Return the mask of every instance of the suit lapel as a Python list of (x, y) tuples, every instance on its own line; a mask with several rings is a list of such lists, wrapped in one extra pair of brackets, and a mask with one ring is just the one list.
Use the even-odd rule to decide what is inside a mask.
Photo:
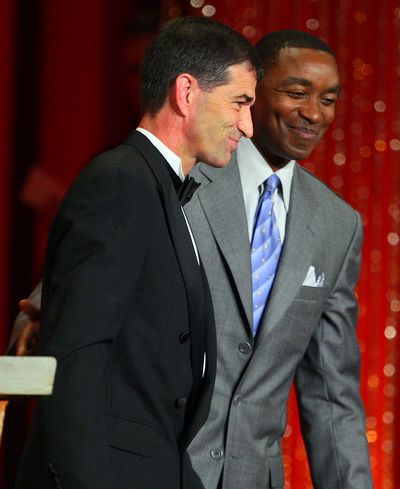
[(246, 213), (244, 203), (238, 166), (235, 156), (229, 165), (222, 169), (214, 169), (203, 165), (201, 170), (212, 182), (198, 190), (198, 197), (215, 239), (230, 270), (244, 310), (248, 321), (249, 330), (252, 319), (251, 283), (250, 245), (248, 237)]
[(138, 132), (133, 132), (124, 143), (134, 146), (141, 153), (154, 175), (160, 189), (160, 196), (164, 205), (165, 215), (178, 262), (180, 267), (187, 297), (191, 340), (191, 356), (193, 379), (193, 385), (190, 403), (194, 405), (201, 389), (202, 379), (203, 358), (206, 347), (206, 337), (205, 333), (207, 324), (204, 324), (203, 318), (204, 310), (211, 306), (211, 300), (208, 305), (204, 290), (203, 278), (198, 265), (193, 246), (176, 192), (169, 174), (166, 160), (144, 135)]
[(317, 232), (314, 226), (315, 210), (319, 207), (312, 190), (307, 182), (301, 169), (297, 165), (294, 172), (291, 191), (290, 204), (286, 227), (285, 240), (277, 273), (264, 316), (259, 336), (264, 336), (278, 322), (292, 302), (303, 282), (311, 264), (313, 253), (313, 246)]

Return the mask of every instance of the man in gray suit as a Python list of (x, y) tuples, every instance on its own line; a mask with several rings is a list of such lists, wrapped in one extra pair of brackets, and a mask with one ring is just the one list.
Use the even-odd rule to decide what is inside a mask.
[[(326, 44), (313, 36), (300, 31), (279, 31), (264, 38), (256, 47), (264, 62), (266, 74), (258, 89), (253, 115), (255, 133), (252, 142), (243, 138), (230, 165), (218, 170), (199, 165), (193, 174), (202, 185), (185, 208), (205, 267), (212, 294), (216, 320), (218, 347), (217, 379), (208, 420), (192, 442), (184, 460), (195, 469), (199, 479), (186, 481), (187, 489), (242, 489), (283, 488), (284, 484), (281, 444), (286, 425), (288, 395), (294, 380), (297, 392), (302, 429), (315, 489), (372, 489), (363, 408), (359, 393), (359, 352), (356, 336), (357, 306), (353, 291), (359, 274), (362, 231), (360, 216), (316, 178), (296, 163), (308, 157), (334, 119), (339, 83), (337, 68), (333, 52)], [(273, 211), (282, 244), (278, 268), (274, 273), (272, 290), (264, 304), (260, 324), (255, 332), (253, 317), (251, 245), (259, 203), (264, 193), (265, 181), (274, 173), (281, 181), (273, 195)]]
[[(279, 31), (266, 37), (256, 47), (264, 63), (265, 77), (258, 87), (253, 113), (254, 135), (252, 141), (243, 139), (230, 165), (221, 171), (199, 165), (193, 175), (202, 184), (186, 209), (205, 268), (212, 294), (217, 330), (217, 377), (209, 418), (189, 447), (186, 462), (192, 465), (202, 481), (202, 487), (189, 482), (187, 487), (239, 489), (281, 488), (285, 485), (280, 443), (286, 426), (288, 398), (293, 379), (296, 387), (302, 430), (315, 489), (370, 489), (372, 484), (363, 408), (359, 393), (359, 351), (356, 336), (357, 306), (354, 291), (359, 272), (362, 231), (361, 217), (323, 183), (295, 162), (308, 157), (334, 119), (336, 102), (339, 92), (339, 77), (333, 52), (324, 42), (302, 31)], [(278, 268), (256, 333), (253, 317), (258, 291), (251, 285), (257, 272), (252, 272), (252, 242), (258, 208), (267, 179), (272, 173), (279, 177), (280, 183), (273, 196), (273, 210), (282, 243)]]

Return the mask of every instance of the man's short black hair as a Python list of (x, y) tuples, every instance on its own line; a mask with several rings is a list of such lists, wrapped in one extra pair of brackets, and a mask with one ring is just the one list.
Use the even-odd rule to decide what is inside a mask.
[(257, 81), (261, 80), (263, 75), (262, 64), (254, 48), (249, 41), (228, 26), (213, 20), (200, 17), (181, 17), (168, 22), (147, 50), (142, 67), (141, 76), (141, 99), (143, 112), (154, 115), (161, 109), (173, 84), (178, 76), (183, 73), (188, 73), (195, 77), (202, 89), (209, 90), (229, 82), (228, 67), (238, 64), (248, 63), (250, 69), (256, 71)]
[(313, 49), (326, 52), (335, 57), (335, 54), (328, 44), (312, 34), (298, 30), (280, 30), (268, 34), (259, 41), (256, 46), (256, 49), (263, 63), (264, 71), (266, 72), (278, 64), (280, 51), (285, 48), (302, 48)]

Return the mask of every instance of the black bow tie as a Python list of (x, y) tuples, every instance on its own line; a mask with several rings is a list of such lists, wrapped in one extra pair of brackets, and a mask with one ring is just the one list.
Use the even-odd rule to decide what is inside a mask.
[(189, 202), (192, 197), (194, 193), (201, 184), (196, 182), (193, 177), (190, 177), (187, 175), (182, 183), (178, 192), (178, 198), (182, 206)]

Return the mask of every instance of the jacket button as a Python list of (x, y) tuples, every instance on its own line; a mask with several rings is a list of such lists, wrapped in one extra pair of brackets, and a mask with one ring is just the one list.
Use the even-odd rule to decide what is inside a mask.
[(218, 448), (213, 448), (210, 453), (212, 458), (216, 460), (219, 460), (223, 458), (223, 452), (222, 450)]
[(190, 332), (188, 331), (183, 331), (179, 336), (179, 342), (183, 344), (184, 343), (188, 340), (190, 336)]
[(175, 403), (175, 407), (178, 409), (183, 407), (186, 406), (187, 402), (187, 398), (185, 397), (180, 397), (176, 399)]
[(241, 395), (236, 395), (233, 400), (233, 404), (236, 406), (240, 406), (242, 403), (243, 399)]
[(239, 352), (243, 354), (247, 354), (250, 353), (252, 348), (250, 343), (246, 342), (243, 342), (238, 345)]

